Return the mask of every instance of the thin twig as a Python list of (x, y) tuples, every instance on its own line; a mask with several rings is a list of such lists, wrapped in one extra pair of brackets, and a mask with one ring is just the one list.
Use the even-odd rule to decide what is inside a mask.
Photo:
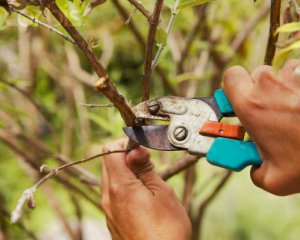
[(155, 44), (155, 40), (156, 32), (159, 22), (160, 15), (163, 3), (163, 0), (157, 0), (154, 9), (153, 13), (149, 22), (150, 24), (147, 41), (146, 47), (145, 62), (144, 69), (143, 88), (142, 97), (142, 101), (144, 101), (148, 100), (150, 95), (151, 81), (151, 76), (152, 70), (151, 68), (153, 56), (153, 49)]
[(42, 22), (35, 18), (28, 15), (27, 14), (15, 9), (13, 9), (13, 11), (32, 21), (35, 25), (35, 23), (45, 28), (46, 28), (55, 33), (66, 40), (70, 42), (74, 45), (76, 45), (76, 42), (72, 39), (67, 36), (54, 27)]
[(135, 0), (128, 0), (131, 4), (145, 16), (148, 21), (151, 21), (151, 13), (145, 8), (144, 7), (144, 6)]
[(271, 65), (275, 54), (276, 48), (276, 44), (278, 37), (278, 35), (275, 35), (276, 30), (280, 25), (280, 14), (281, 4), (281, 0), (272, 0), (271, 3), (270, 21), (269, 32), (269, 36), (266, 50), (265, 57), (265, 61), (264, 59), (265, 64), (270, 65)]
[(48, 179), (58, 174), (58, 172), (72, 166), (80, 164), (85, 163), (94, 159), (107, 155), (115, 153), (123, 153), (131, 151), (129, 150), (116, 150), (114, 151), (110, 151), (94, 155), (90, 157), (80, 160), (73, 162), (68, 163), (61, 166), (52, 170), (52, 171), (37, 182), (34, 186), (35, 190), (36, 189), (42, 185)]
[(157, 64), (160, 56), (165, 47), (167, 43), (167, 40), (171, 31), (171, 29), (175, 21), (176, 17), (178, 13), (178, 9), (177, 8), (180, 2), (180, 0), (176, 0), (175, 2), (171, 13), (171, 17), (168, 23), (167, 27), (165, 31), (166, 31), (166, 42), (165, 42), (161, 44), (160, 45), (158, 50), (151, 65), (151, 70), (153, 71)]
[(22, 208), (25, 202), (29, 202), (29, 206), (30, 205), (34, 207), (35, 203), (34, 202), (34, 195), (37, 189), (50, 178), (57, 175), (59, 172), (71, 166), (72, 166), (84, 163), (103, 156), (115, 153), (123, 153), (131, 151), (129, 150), (117, 150), (113, 151), (110, 151), (98, 154), (78, 161), (68, 163), (61, 166), (57, 168), (55, 168), (49, 173), (38, 181), (35, 185), (30, 188), (26, 189), (23, 193), (21, 197), (18, 201), (18, 203), (16, 207), (11, 216), (11, 221), (12, 223), (16, 223), (20, 218), (22, 214)]
[(112, 104), (88, 104), (80, 103), (80, 105), (85, 107), (92, 108), (111, 108), (115, 106)]

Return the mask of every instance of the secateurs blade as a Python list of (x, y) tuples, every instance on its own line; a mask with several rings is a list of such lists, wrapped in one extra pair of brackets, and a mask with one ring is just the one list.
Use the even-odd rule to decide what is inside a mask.
[(128, 127), (124, 128), (125, 133), (134, 141), (139, 144), (152, 149), (169, 151), (186, 150), (191, 154), (200, 155), (205, 154), (208, 161), (215, 165), (232, 170), (239, 171), (249, 165), (260, 165), (262, 161), (258, 153), (255, 143), (243, 141), (245, 132), (242, 126), (220, 123), (223, 116), (234, 116), (234, 111), (227, 97), (222, 89), (218, 89), (215, 93), (213, 97), (205, 97), (194, 99), (189, 99), (180, 97), (170, 96), (161, 97), (143, 102), (134, 107), (133, 110), (137, 118), (166, 121), (170, 121), (168, 125), (154, 125), (138, 127)]

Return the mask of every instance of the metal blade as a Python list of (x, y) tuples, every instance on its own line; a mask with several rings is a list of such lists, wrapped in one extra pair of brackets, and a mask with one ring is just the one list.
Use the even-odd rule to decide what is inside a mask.
[(170, 151), (183, 150), (183, 149), (175, 147), (170, 142), (169, 143), (167, 131), (168, 133), (168, 125), (157, 125), (153, 126), (131, 127), (127, 127), (123, 128), (123, 129), (127, 136), (137, 143), (148, 148), (154, 149), (157, 150)]

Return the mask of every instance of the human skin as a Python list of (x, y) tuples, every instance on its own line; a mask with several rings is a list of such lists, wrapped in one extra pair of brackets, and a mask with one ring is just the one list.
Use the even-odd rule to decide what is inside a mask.
[(294, 71), (296, 67), (300, 67), (300, 60), (289, 60), (277, 74), (271, 66), (261, 66), (257, 68), (250, 74), (242, 67), (238, 66), (233, 67), (227, 70), (224, 75), (224, 90), (242, 124), (252, 137), (256, 144), (263, 161), (261, 167), (252, 167), (251, 172), (251, 177), (254, 184), (263, 189), (274, 194), (282, 196), (300, 192), (300, 86), (300, 78)]
[[(300, 192), (300, 129), (298, 125), (300, 121), (300, 77), (295, 74), (294, 69), (300, 66), (300, 60), (289, 60), (277, 74), (270, 66), (261, 66), (257, 68), (250, 74), (243, 68), (238, 66), (228, 69), (224, 75), (224, 90), (241, 122), (254, 140), (263, 161), (261, 167), (251, 167), (251, 178), (255, 185), (267, 191), (277, 195), (287, 195)], [(150, 155), (146, 149), (140, 147), (127, 153), (110, 154), (104, 157), (104, 163), (102, 169), (102, 199), (101, 204), (107, 217), (107, 223), (112, 235), (113, 240), (172, 240), (183, 240), (190, 239), (191, 233), (191, 224), (185, 211), (172, 190), (156, 173), (152, 164), (149, 159)], [(122, 139), (105, 145), (104, 151), (126, 149), (126, 140)]]
[[(102, 175), (101, 186), (102, 194), (101, 205), (105, 213), (108, 227), (114, 240), (186, 240), (190, 239), (191, 233), (191, 224), (186, 212), (182, 205), (177, 198), (171, 187), (166, 184), (156, 173), (153, 165), (150, 161), (150, 154), (145, 148), (139, 147), (127, 153), (116, 153), (105, 156), (102, 168)], [(104, 148), (104, 152), (123, 149), (126, 149), (127, 139), (122, 139), (107, 144)]]

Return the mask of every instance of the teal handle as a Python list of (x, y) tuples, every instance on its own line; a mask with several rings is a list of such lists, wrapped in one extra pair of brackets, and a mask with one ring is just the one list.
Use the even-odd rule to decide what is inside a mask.
[(226, 116), (227, 115), (233, 115), (234, 113), (233, 107), (232, 106), (227, 97), (222, 89), (215, 90), (214, 97), (216, 101), (218, 106), (221, 113)]
[(208, 152), (206, 156), (207, 159), (211, 164), (225, 168), (236, 171), (240, 171), (246, 167), (250, 165), (261, 165), (262, 161), (260, 156), (254, 143), (252, 142), (248, 142), (237, 140), (227, 138), (223, 138), (219, 137), (221, 138), (216, 138), (214, 142)]

